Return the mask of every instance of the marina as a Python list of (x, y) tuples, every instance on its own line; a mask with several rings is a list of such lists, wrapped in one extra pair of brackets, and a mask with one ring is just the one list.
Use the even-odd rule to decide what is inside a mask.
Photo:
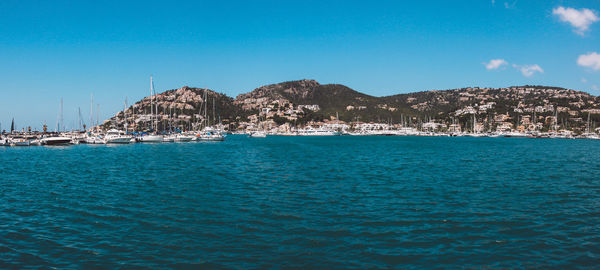
[(577, 135), (547, 132), (513, 132), (465, 133), (419, 131), (415, 129), (397, 129), (366, 131), (341, 131), (329, 130), (321, 128), (317, 129), (312, 128), (282, 133), (278, 132), (255, 131), (247, 132), (229, 132), (213, 128), (208, 128), (202, 131), (174, 133), (151, 134), (128, 133), (113, 129), (103, 132), (79, 132), (57, 133), (17, 133), (0, 135), (0, 146), (28, 146), (90, 144), (119, 144), (142, 143), (172, 143), (213, 141), (217, 142), (226, 140), (227, 134), (245, 135), (249, 137), (293, 136), (314, 136), (319, 137), (328, 136), (404, 136), (427, 137), (462, 137), (485, 138), (522, 138), (545, 139), (581, 139), (600, 140), (600, 136), (594, 133), (589, 133)]
[(454, 1), (189, 1), (19, 1), (1, 1), (0, 39), (0, 270), (9, 269), (358, 269), (600, 269), (600, 0), (572, 1), (470, 1), (462, 5)]

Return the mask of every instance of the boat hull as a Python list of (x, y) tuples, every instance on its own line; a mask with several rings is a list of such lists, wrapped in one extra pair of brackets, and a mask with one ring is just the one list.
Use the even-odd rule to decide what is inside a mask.
[(180, 137), (176, 137), (175, 140), (177, 142), (189, 142), (193, 140), (195, 138), (187, 136), (182, 136)]
[(202, 136), (197, 138), (197, 141), (224, 141), (225, 139), (225, 137), (223, 136)]
[(140, 142), (147, 143), (161, 143), (163, 142), (163, 138), (162, 136), (154, 135), (147, 135), (149, 136), (144, 136), (140, 138)]
[(42, 140), (42, 143), (45, 145), (51, 146), (66, 145), (70, 145), (71, 143), (71, 138), (63, 137), (50, 137), (52, 138), (47, 138)]
[(131, 138), (127, 137), (120, 137), (116, 138), (107, 138), (106, 140), (106, 144), (128, 144), (131, 142)]

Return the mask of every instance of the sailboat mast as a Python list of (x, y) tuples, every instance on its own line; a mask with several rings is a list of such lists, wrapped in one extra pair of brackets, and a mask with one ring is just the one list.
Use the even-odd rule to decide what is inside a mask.
[(82, 108), (78, 107), (78, 131), (81, 131), (82, 129), (82, 124), (81, 109)]
[(94, 122), (93, 119), (93, 92), (91, 95), (90, 112), (90, 128), (92, 127)]
[[(203, 101), (204, 105), (204, 119), (203, 119), (204, 121), (208, 121), (207, 116), (207, 90), (205, 90), (204, 93), (204, 97)], [(207, 122), (203, 125), (206, 127), (207, 126)]]
[(216, 101), (214, 97), (213, 100), (213, 126), (216, 122), (215, 107), (215, 103)]
[(555, 113), (555, 120), (554, 118), (555, 122), (555, 131), (558, 132), (558, 111), (556, 108)]
[(587, 128), (587, 132), (589, 135), (590, 131), (590, 116), (591, 112), (588, 112)]
[(153, 79), (151, 75), (150, 78), (150, 99), (151, 103), (150, 110), (151, 108), (150, 117), (150, 128), (153, 129), (154, 129), (154, 113), (153, 109), (154, 105), (153, 100)]
[(97, 115), (96, 122), (96, 126), (99, 126), (99, 109), (100, 105), (98, 104), (97, 103), (96, 117)]
[(60, 107), (60, 127), (59, 131), (60, 133), (60, 129), (65, 129), (64, 126), (63, 109), (63, 98), (61, 98)]

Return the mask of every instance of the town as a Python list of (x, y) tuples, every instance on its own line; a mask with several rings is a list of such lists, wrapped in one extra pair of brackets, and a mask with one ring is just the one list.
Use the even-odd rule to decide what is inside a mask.
[(342, 135), (365, 136), (458, 136), (483, 137), (575, 138), (599, 139), (600, 127), (595, 126), (600, 116), (600, 99), (585, 92), (555, 87), (531, 86), (500, 88), (467, 88), (439, 91), (426, 91), (383, 97), (375, 97), (363, 94), (342, 85), (322, 85), (313, 80), (301, 80), (263, 86), (234, 98), (206, 89), (184, 87), (159, 93), (151, 88), (151, 95), (130, 106), (125, 102), (123, 110), (116, 113), (114, 117), (101, 122), (98, 118), (94, 119), (94, 105), (92, 96), (89, 121), (87, 127), (79, 111), (78, 124), (67, 130), (62, 120), (62, 113), (53, 131), (45, 125), (42, 131), (33, 131), (31, 127), (16, 129), (13, 119), (10, 131), (3, 131), (0, 145), (10, 146), (51, 144), (47, 138), (60, 137), (63, 144), (92, 143), (168, 142), (183, 141), (224, 141), (226, 134), (247, 134), (251, 137), (264, 137), (268, 135), (299, 136), (329, 136)]

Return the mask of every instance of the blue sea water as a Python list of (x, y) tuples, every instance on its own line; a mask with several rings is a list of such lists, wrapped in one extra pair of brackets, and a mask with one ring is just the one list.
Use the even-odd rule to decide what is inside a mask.
[(202, 143), (137, 144), (118, 146), (81, 145), (65, 147), (0, 148), (0, 268), (102, 268), (106, 269), (183, 268), (199, 269), (310, 268), (400, 268), (405, 269), (442, 268), (597, 268), (600, 263), (600, 141), (580, 140), (504, 138), (362, 137), (281, 137), (251, 138), (230, 135), (225, 142)]

